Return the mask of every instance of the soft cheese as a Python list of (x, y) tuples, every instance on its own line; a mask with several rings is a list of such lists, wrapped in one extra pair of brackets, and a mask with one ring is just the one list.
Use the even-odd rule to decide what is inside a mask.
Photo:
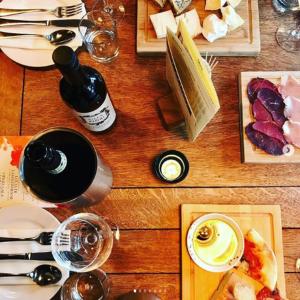
[(219, 38), (226, 36), (228, 28), (227, 24), (215, 14), (211, 14), (204, 19), (203, 24), (203, 32), (202, 32), (205, 38), (210, 42), (212, 42)]
[(227, 0), (227, 3), (233, 7), (234, 8), (238, 6), (240, 4), (241, 0)]
[(156, 14), (150, 16), (151, 21), (155, 30), (157, 37), (158, 38), (162, 38), (166, 37), (167, 31), (167, 26), (174, 34), (177, 30), (177, 26), (174, 15), (173, 14), (171, 10), (170, 10)]
[(177, 24), (179, 24), (180, 19), (181, 20), (185, 23), (190, 34), (192, 38), (196, 37), (197, 35), (201, 34), (202, 30), (201, 24), (200, 23), (200, 19), (196, 9), (193, 9), (189, 11), (176, 17), (175, 19)]
[(226, 0), (206, 0), (205, 10), (217, 10), (221, 8), (226, 2)]
[(223, 7), (221, 8), (222, 16), (223, 16), (223, 20), (228, 26), (228, 31), (232, 31), (236, 29), (244, 24), (244, 20), (238, 15), (232, 6), (228, 5), (229, 6)]

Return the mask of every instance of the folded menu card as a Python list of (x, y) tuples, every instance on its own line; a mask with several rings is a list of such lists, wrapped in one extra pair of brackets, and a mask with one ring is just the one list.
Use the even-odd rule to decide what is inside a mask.
[[(74, 5), (82, 2), (79, 0), (42, 0), (44, 1), (36, 0), (3, 0), (0, 4), (0, 8), (17, 9), (53, 9), (59, 6)], [(27, 49), (37, 49), (41, 50), (54, 49), (57, 47), (48, 42), (44, 37), (27, 37), (9, 38), (1, 39), (1, 33), (0, 34), (0, 47), (18, 48)], [(30, 34), (40, 34), (44, 35), (49, 34), (59, 29), (66, 29), (62, 27), (35, 25), (19, 25), (15, 26), (0, 26), (0, 32), (27, 33)], [(54, 14), (47, 12), (37, 12), (33, 13), (29, 13), (10, 16), (5, 18), (9, 19), (28, 20), (54, 20), (58, 19)], [(76, 37), (70, 42), (67, 45), (73, 48), (76, 48), (82, 45), (82, 40), (78, 28), (72, 28), (65, 28), (72, 30), (76, 33)], [(81, 13), (68, 18), (72, 19), (81, 19), (85, 13), (85, 10)], [(67, 17), (62, 19), (68, 19)]]
[(187, 133), (190, 141), (194, 141), (200, 133), (214, 116), (220, 107), (219, 100), (210, 75), (210, 68), (205, 60), (201, 56), (194, 42), (190, 36), (187, 28), (184, 22), (180, 21), (177, 33), (176, 35), (168, 29), (167, 36), (166, 77), (173, 92), (178, 102), (185, 119)]
[(37, 205), (41, 207), (56, 207), (55, 205), (45, 202), (39, 200), (30, 195), (25, 189), (19, 178), (19, 172), (18, 168), (20, 155), (25, 144), (29, 141), (30, 137), (28, 136), (0, 136), (0, 207), (7, 206), (16, 203), (29, 203)]

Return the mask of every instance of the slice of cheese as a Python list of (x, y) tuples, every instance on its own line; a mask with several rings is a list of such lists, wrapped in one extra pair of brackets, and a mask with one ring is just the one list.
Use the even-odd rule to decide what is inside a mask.
[(226, 2), (226, 0), (206, 0), (205, 10), (217, 10), (221, 8)]
[(180, 20), (181, 20), (185, 23), (192, 38), (196, 37), (197, 35), (201, 34), (202, 30), (201, 24), (200, 23), (200, 19), (196, 9), (194, 9), (180, 15), (175, 18), (177, 25), (178, 25)]
[(212, 42), (219, 38), (226, 36), (228, 28), (227, 24), (215, 14), (211, 14), (204, 19), (203, 24), (203, 32), (202, 32), (205, 38), (210, 42)]
[(192, 0), (169, 0), (170, 3), (175, 11), (176, 15), (180, 14), (182, 12), (191, 4)]
[(244, 20), (238, 15), (232, 6), (228, 5), (229, 6), (223, 7), (221, 8), (222, 16), (223, 16), (223, 20), (228, 26), (228, 31), (232, 31), (236, 29), (244, 24)]
[(227, 0), (227, 3), (233, 7), (234, 8), (238, 6), (240, 4), (241, 0)]
[(150, 15), (150, 18), (156, 33), (157, 37), (158, 38), (162, 38), (166, 37), (167, 31), (167, 26), (172, 32), (176, 33), (177, 29), (177, 25), (175, 19), (175, 18), (171, 10), (167, 11), (152, 15)]
[(162, 8), (163, 8), (167, 1), (168, 0), (153, 0), (153, 2), (157, 4)]

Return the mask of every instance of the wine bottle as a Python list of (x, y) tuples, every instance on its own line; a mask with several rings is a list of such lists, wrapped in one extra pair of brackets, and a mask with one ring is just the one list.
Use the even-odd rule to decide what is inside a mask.
[(113, 106), (103, 78), (98, 71), (88, 66), (80, 65), (79, 61), (74, 51), (69, 46), (60, 46), (54, 50), (52, 58), (56, 66), (64, 77), (60, 81), (60, 93), (62, 98), (67, 105), (71, 107), (79, 121), (88, 129), (95, 132), (103, 132), (109, 130), (114, 125), (116, 118), (116, 113)]

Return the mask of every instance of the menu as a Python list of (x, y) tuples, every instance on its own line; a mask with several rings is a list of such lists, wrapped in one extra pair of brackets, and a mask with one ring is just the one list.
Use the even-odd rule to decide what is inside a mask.
[(8, 206), (17, 203), (27, 203), (36, 205), (42, 207), (56, 207), (55, 205), (39, 200), (35, 198), (30, 194), (26, 191), (19, 177), (19, 171), (18, 166), (21, 153), (24, 147), (31, 137), (29, 136), (0, 136), (0, 207)]
[(166, 76), (170, 86), (184, 116), (189, 140), (194, 141), (200, 133), (214, 116), (220, 107), (219, 100), (212, 81), (210, 68), (207, 62), (201, 56), (194, 42), (189, 34), (188, 30), (184, 22), (180, 21), (176, 35), (172, 31), (168, 30), (167, 37)]

